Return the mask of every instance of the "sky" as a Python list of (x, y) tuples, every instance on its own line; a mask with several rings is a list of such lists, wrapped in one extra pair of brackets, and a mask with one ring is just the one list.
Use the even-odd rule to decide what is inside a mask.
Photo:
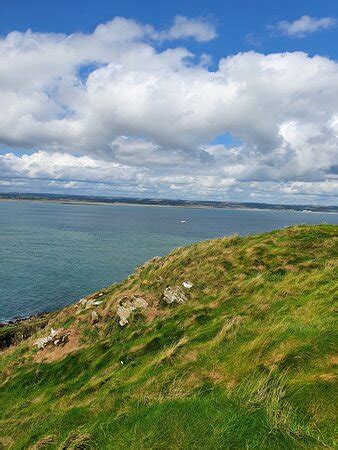
[(338, 0), (299, 0), (276, 2), (265, 0), (206, 0), (160, 2), (150, 1), (67, 0), (49, 1), (0, 0), (0, 192), (33, 192), (92, 195), (192, 199), (335, 205), (338, 201)]

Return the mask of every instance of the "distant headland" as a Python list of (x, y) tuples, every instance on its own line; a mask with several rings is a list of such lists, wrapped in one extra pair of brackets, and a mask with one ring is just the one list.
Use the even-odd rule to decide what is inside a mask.
[(116, 204), (160, 206), (182, 207), (193, 208), (208, 208), (231, 209), (239, 209), (248, 210), (252, 209), (259, 210), (283, 210), (303, 212), (325, 212), (338, 213), (338, 206), (328, 205), (297, 205), (250, 202), (216, 201), (208, 200), (196, 200), (168, 199), (121, 197), (95, 196), (72, 195), (58, 194), (30, 193), (14, 193), (0, 193), (0, 200), (44, 201), (45, 202), (52, 202), (78, 204)]

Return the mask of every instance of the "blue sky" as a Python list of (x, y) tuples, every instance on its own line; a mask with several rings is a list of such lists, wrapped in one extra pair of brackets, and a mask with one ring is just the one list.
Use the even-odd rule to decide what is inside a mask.
[[(266, 29), (267, 26), (282, 20), (292, 21), (305, 14), (315, 17), (338, 16), (338, 2), (334, 0), (285, 0), (281, 1), (261, 0), (199, 0), (162, 2), (145, 0), (140, 1), (130, 0), (113, 1), (109, 0), (60, 0), (56, 1), (36, 0), (2, 0), (0, 7), (0, 33), (4, 35), (13, 30), (26, 31), (29, 27), (35, 31), (72, 33), (77, 31), (90, 32), (100, 23), (105, 22), (116, 16), (133, 18), (143, 23), (151, 23), (159, 29), (169, 25), (175, 15), (191, 17), (210, 17), (217, 25), (219, 39), (209, 43), (205, 47), (217, 60), (225, 54), (233, 54), (257, 47), (265, 53), (301, 50), (313, 55), (318, 53), (338, 59), (338, 29), (334, 28), (324, 33), (315, 33), (304, 39), (292, 39), (283, 36), (271, 37)], [(255, 36), (260, 45), (256, 46), (244, 39), (250, 32)]]
[(219, 199), (226, 200), (337, 204), (338, 131), (338, 2), (333, 0), (284, 1), (250, 0), (224, 1), (208, 0), (159, 2), (151, 1), (81, 1), (3, 0), (0, 5), (0, 151), (0, 191), (63, 192), (89, 194)]

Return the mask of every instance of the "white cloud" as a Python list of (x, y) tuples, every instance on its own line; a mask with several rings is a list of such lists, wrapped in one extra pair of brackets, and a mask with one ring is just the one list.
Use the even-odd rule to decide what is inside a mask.
[(209, 175), (192, 173), (176, 174), (152, 173), (144, 167), (135, 168), (86, 156), (75, 156), (67, 154), (38, 151), (32, 154), (17, 156), (12, 153), (0, 155), (0, 185), (3, 190), (10, 190), (13, 184), (22, 192), (54, 192), (73, 194), (89, 194), (136, 196), (153, 196), (170, 198), (205, 199), (212, 198), (216, 200), (225, 200), (231, 193), (231, 200), (250, 201), (279, 202), (282, 198), (284, 202), (297, 203), (333, 203), (338, 191), (338, 177), (324, 181), (282, 182), (269, 181), (264, 183), (244, 181), (239, 184), (236, 178), (227, 178), (220, 172)]
[(108, 183), (113, 179), (121, 181), (132, 180), (136, 173), (136, 170), (118, 163), (105, 161), (92, 158), (88, 156), (76, 156), (65, 153), (38, 151), (31, 154), (25, 154), (20, 157), (12, 153), (7, 153), (0, 156), (0, 174), (10, 174), (14, 177), (25, 177), (29, 179), (40, 179), (70, 181), (84, 181)]
[(293, 22), (283, 21), (278, 22), (276, 26), (273, 28), (285, 35), (301, 38), (305, 37), (307, 35), (317, 31), (331, 28), (337, 25), (337, 21), (334, 17), (315, 18), (308, 15), (304, 15)]
[(213, 24), (203, 18), (195, 18), (191, 19), (184, 16), (176, 16), (173, 24), (169, 30), (167, 34), (167, 39), (176, 39), (193, 38), (200, 42), (204, 42), (209, 41), (215, 39), (217, 35), (216, 30)]
[[(83, 189), (87, 191), (133, 194), (141, 192), (147, 195), (201, 197), (223, 198), (228, 196), (245, 200), (252, 192), (261, 199), (275, 197), (286, 198), (291, 194), (282, 187), (293, 185), (305, 195), (312, 196), (311, 190), (295, 183), (313, 183), (321, 193), (323, 185), (330, 187), (322, 194), (333, 196), (338, 164), (338, 63), (325, 57), (310, 57), (302, 52), (270, 54), (266, 55), (254, 52), (241, 53), (221, 59), (217, 70), (211, 71), (204, 65), (205, 55), (193, 55), (188, 49), (181, 47), (158, 49), (156, 43), (159, 39), (163, 48), (163, 31), (122, 18), (116, 18), (110, 22), (100, 25), (90, 34), (11, 33), (0, 41), (0, 146), (5, 154), (0, 157), (0, 177), (7, 182), (12, 179), (15, 186), (26, 182), (35, 188)], [(229, 134), (236, 138), (235, 145), (214, 144), (218, 137)], [(16, 149), (27, 150), (27, 156), (15, 156)], [(202, 40), (200, 35), (191, 31), (189, 36)], [(274, 186), (273, 194), (266, 186)]]

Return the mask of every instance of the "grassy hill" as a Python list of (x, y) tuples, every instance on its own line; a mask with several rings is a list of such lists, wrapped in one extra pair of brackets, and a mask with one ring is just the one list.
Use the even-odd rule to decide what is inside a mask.
[[(46, 317), (29, 321), (29, 333), (23, 333), (24, 323), (5, 328), (0, 333), (15, 333), (15, 327), (21, 327), (14, 344), (1, 353), (0, 438), (3, 448), (65, 448), (198, 449), (244, 448), (255, 449), (334, 448), (335, 402), (336, 397), (337, 331), (334, 314), (338, 290), (337, 275), (337, 226), (323, 225), (293, 227), (257, 236), (214, 239), (175, 250), (166, 257), (156, 259), (140, 268), (125, 281), (94, 294), (81, 302)], [(132, 301), (137, 295), (145, 299), (148, 306), (134, 310), (127, 325), (122, 327), (117, 322), (118, 303)], [(39, 350), (33, 342), (49, 334), (51, 327), (67, 335), (64, 345), (49, 345)], [(181, 297), (182, 303), (167, 304), (162, 297), (168, 285)], [(190, 289), (182, 287), (184, 280), (193, 284)]]

